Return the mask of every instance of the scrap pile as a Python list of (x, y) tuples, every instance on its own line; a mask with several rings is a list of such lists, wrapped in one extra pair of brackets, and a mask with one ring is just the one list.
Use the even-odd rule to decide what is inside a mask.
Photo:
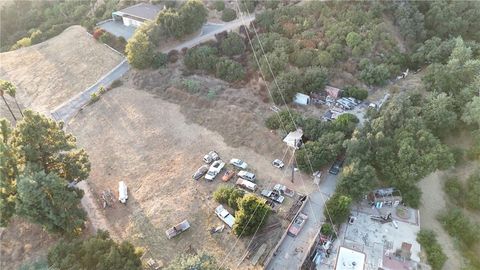
[(113, 194), (111, 190), (109, 189), (102, 191), (101, 196), (102, 202), (103, 200), (103, 208), (110, 207), (111, 207), (114, 205), (115, 199)]

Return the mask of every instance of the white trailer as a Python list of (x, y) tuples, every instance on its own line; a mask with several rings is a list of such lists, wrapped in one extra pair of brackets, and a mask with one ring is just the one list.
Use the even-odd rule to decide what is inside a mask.
[(119, 189), (118, 187), (119, 195), (119, 200), (120, 202), (125, 204), (127, 202), (128, 198), (128, 192), (126, 184), (122, 181), (120, 181), (119, 184)]

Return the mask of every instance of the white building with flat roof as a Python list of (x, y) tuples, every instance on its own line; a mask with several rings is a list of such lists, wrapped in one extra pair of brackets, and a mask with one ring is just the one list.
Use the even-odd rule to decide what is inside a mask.
[(366, 257), (365, 253), (357, 251), (344, 247), (340, 247), (338, 253), (337, 259), (335, 265), (335, 270), (364, 270), (365, 265)]
[(163, 8), (163, 6), (154, 5), (146, 3), (141, 3), (134, 5), (112, 13), (113, 20), (117, 21), (121, 21), (125, 26), (129, 26), (138, 27), (147, 21), (154, 21), (159, 13)]

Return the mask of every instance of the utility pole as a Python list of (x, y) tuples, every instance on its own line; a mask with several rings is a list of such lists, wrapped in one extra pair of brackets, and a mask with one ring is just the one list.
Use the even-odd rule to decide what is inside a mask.
[(295, 153), (297, 142), (297, 141), (295, 138), (293, 150), (292, 165), (291, 163), (292, 169), (292, 173), (291, 182), (294, 183), (294, 179), (295, 165)]

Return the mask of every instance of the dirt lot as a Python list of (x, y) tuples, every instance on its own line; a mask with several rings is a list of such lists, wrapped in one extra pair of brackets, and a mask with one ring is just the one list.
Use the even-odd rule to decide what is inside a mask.
[[(94, 83), (120, 62), (122, 57), (105, 46), (91, 38), (82, 26), (72, 26), (59, 35), (42, 43), (26, 48), (0, 54), (0, 78), (14, 82), (18, 90), (17, 96), (21, 104), (25, 107), (31, 107), (40, 112), (47, 112), (64, 102)], [(8, 112), (4, 106), (0, 106), (0, 116), (8, 116)]]
[[(245, 92), (242, 100), (238, 100), (241, 91), (237, 89), (226, 89), (213, 100), (208, 100), (200, 94), (192, 95), (172, 87), (165, 89), (155, 86), (165, 83), (156, 72), (148, 75), (130, 74), (128, 83), (107, 93), (100, 101), (84, 109), (71, 124), (69, 128), (77, 137), (80, 145), (84, 146), (90, 155), (92, 164), (90, 184), (97, 193), (106, 188), (116, 190), (118, 180), (124, 180), (128, 184), (130, 193), (127, 207), (119, 204), (105, 212), (115, 234), (120, 238), (129, 239), (151, 251), (148, 255), (166, 263), (185, 250), (206, 250), (221, 260), (227, 257), (226, 264), (233, 268), (245, 252), (245, 247), (250, 238), (242, 239), (234, 246), (236, 238), (227, 230), (220, 234), (210, 234), (207, 230), (222, 223), (214, 214), (215, 203), (210, 194), (219, 184), (219, 179), (210, 184), (202, 180), (197, 182), (191, 179), (191, 175), (202, 163), (201, 156), (212, 149), (217, 150), (225, 161), (235, 157), (245, 160), (257, 175), (260, 187), (279, 182), (306, 194), (315, 188), (310, 179), (304, 176), (305, 182), (289, 183), (289, 172), (272, 168), (270, 161), (281, 156), (286, 148), (280, 139), (262, 126), (257, 120), (263, 117), (257, 115), (256, 107)], [(165, 229), (187, 218), (192, 228), (176, 239), (168, 240), (164, 234)], [(156, 95), (135, 88), (140, 85)], [(278, 229), (272, 236), (272, 240), (282, 233)], [(172, 78), (170, 73), (161, 77)], [(168, 101), (179, 102), (179, 106)]]

